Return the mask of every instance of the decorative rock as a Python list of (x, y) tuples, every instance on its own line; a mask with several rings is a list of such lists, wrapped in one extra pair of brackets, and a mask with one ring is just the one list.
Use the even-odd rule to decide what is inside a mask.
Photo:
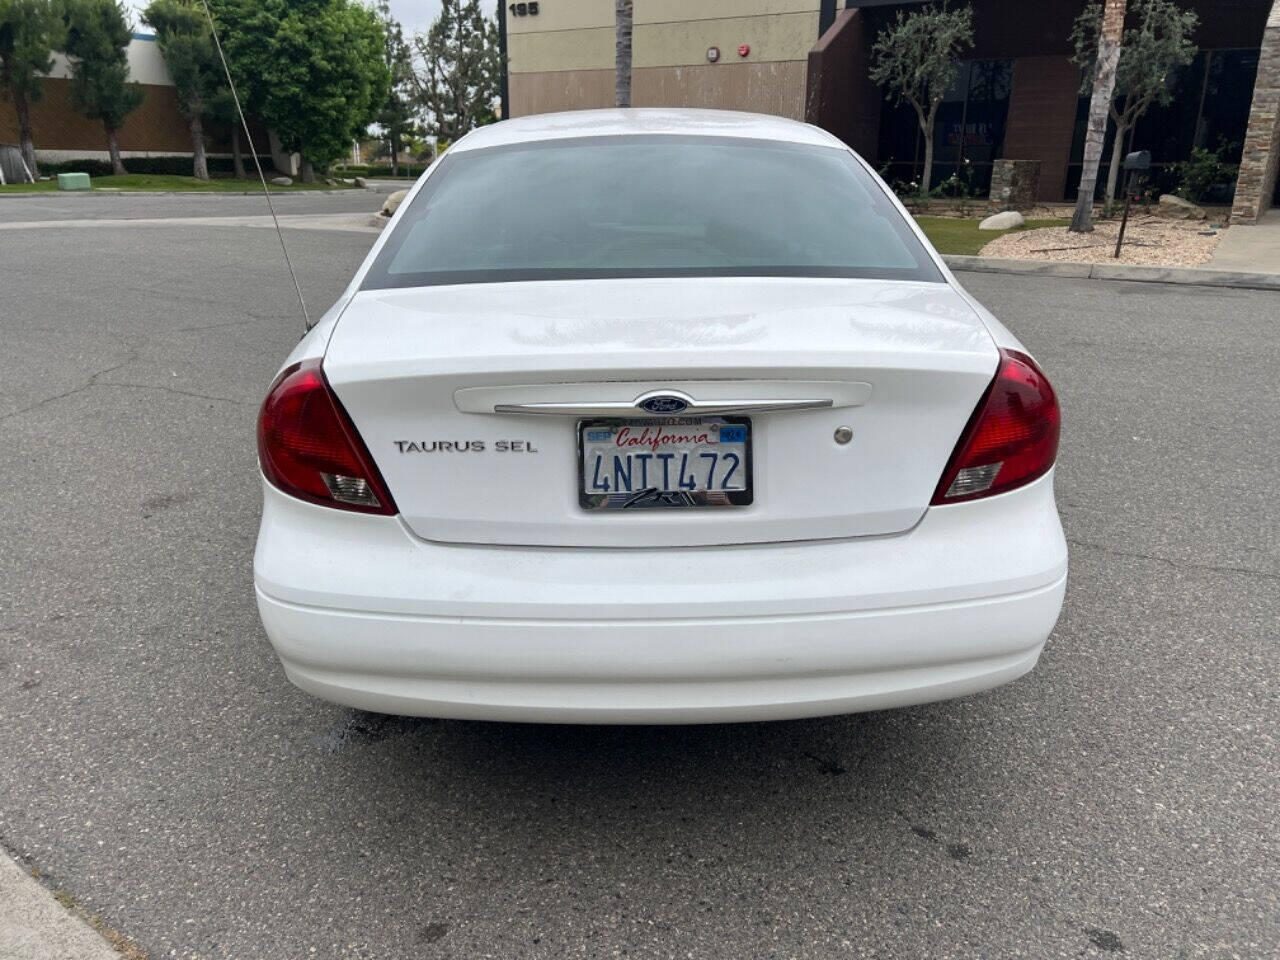
[(1006, 211), (990, 215), (979, 224), (979, 230), (1001, 231), (1023, 226), (1026, 222), (1022, 214), (1016, 211)]
[(1158, 207), (1158, 214), (1163, 217), (1171, 219), (1183, 219), (1204, 220), (1207, 216), (1206, 211), (1189, 201), (1171, 194), (1160, 195)]
[(407, 195), (408, 190), (400, 190), (389, 195), (382, 208), (381, 215), (385, 217), (389, 217), (393, 215), (398, 207)]
[(356, 188), (364, 189), (367, 188), (367, 183), (365, 179), (359, 176), (354, 178), (354, 184)]
[(279, 176), (271, 179), (269, 182), (274, 185), (281, 186), (291, 186), (293, 182), (291, 178), (286, 176)]

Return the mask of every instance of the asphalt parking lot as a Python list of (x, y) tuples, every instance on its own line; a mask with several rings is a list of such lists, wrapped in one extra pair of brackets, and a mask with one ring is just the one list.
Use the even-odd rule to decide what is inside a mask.
[[(0, 229), (0, 842), (55, 887), (156, 958), (429, 957), (1011, 957), (1272, 958), (1280, 951), (1280, 505), (1280, 294), (1195, 287), (978, 275), (961, 279), (1029, 345), (1061, 391), (1065, 422), (1057, 488), (1073, 556), (1066, 609), (1038, 670), (1012, 686), (965, 700), (868, 715), (775, 724), (671, 728), (566, 728), (378, 718), (314, 701), (286, 683), (257, 621), (250, 578), (260, 496), (252, 438), (257, 403), (302, 326), (272, 232), (189, 222), (180, 226)], [(334, 300), (372, 240), (372, 233), (290, 230), (287, 239), (310, 304)], [(86, 206), (0, 199), (0, 223), (84, 217)], [(164, 199), (111, 200), (129, 216), (202, 216)], [(332, 212), (322, 198), (297, 198), (292, 212)]]

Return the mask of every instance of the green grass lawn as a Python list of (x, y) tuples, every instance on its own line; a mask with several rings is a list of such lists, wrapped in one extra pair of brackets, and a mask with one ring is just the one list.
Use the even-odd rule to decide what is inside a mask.
[(932, 216), (919, 216), (916, 220), (939, 252), (943, 254), (976, 255), (985, 244), (1007, 233), (1022, 230), (1067, 225), (1070, 221), (1063, 219), (1037, 219), (1027, 220), (1024, 226), (1013, 231), (979, 231), (980, 219), (961, 219)]
[[(92, 177), (91, 185), (94, 190), (147, 191), (236, 192), (251, 191), (262, 187), (257, 179), (236, 180), (229, 178), (220, 178), (204, 181), (191, 177), (168, 175), (127, 174), (122, 176)], [(39, 181), (33, 184), (11, 184), (0, 186), (0, 194), (57, 192), (57, 184), (56, 178), (46, 181)], [(314, 184), (295, 183), (290, 188), (269, 184), (269, 189), (273, 191), (351, 189), (352, 184), (340, 184), (332, 188), (321, 181)]]

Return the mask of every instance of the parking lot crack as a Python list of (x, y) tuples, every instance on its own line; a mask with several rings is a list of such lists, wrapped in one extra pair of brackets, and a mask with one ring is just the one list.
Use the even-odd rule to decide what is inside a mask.
[(0, 416), (0, 422), (9, 420), (30, 412), (62, 399), (75, 395), (98, 385), (100, 378), (124, 367), (136, 359), (136, 354), (132, 351), (125, 359), (118, 363), (92, 374), (86, 381), (77, 386), (63, 392), (46, 397), (27, 406)]
[(110, 381), (101, 381), (95, 385), (107, 387), (116, 387), (160, 391), (176, 395), (246, 406), (256, 405), (248, 401), (242, 400), (184, 390), (160, 384), (151, 384)]
[(1179, 568), (1230, 574), (1241, 574), (1269, 580), (1280, 580), (1280, 574), (1248, 567), (1210, 564), (1201, 564), (1165, 557), (1155, 554), (1120, 550), (1101, 544), (1068, 537), (1067, 541), (1071, 546), (1092, 550), (1112, 556), (1151, 561)]
[(259, 315), (246, 312), (248, 319), (194, 325), (178, 328), (174, 328), (173, 333), (204, 331), (243, 326), (272, 319)]

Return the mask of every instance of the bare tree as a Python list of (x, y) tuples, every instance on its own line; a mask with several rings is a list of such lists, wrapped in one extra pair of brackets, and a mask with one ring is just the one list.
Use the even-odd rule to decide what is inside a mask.
[(1087, 130), (1084, 148), (1083, 166), (1076, 206), (1069, 231), (1082, 233), (1093, 231), (1092, 209), (1099, 165), (1104, 143), (1107, 123), (1123, 39), (1125, 12), (1125, 0), (1106, 0), (1099, 34)]
[(631, 107), (633, 0), (615, 0), (615, 107)]
[(426, 131), (448, 146), (475, 127), (494, 122), (503, 66), (499, 55), (497, 23), (483, 15), (479, 0), (443, 0), (440, 13), (425, 35), (417, 34), (412, 41), (414, 52), (422, 64), (422, 71), (409, 74), (420, 104), (427, 113)]

